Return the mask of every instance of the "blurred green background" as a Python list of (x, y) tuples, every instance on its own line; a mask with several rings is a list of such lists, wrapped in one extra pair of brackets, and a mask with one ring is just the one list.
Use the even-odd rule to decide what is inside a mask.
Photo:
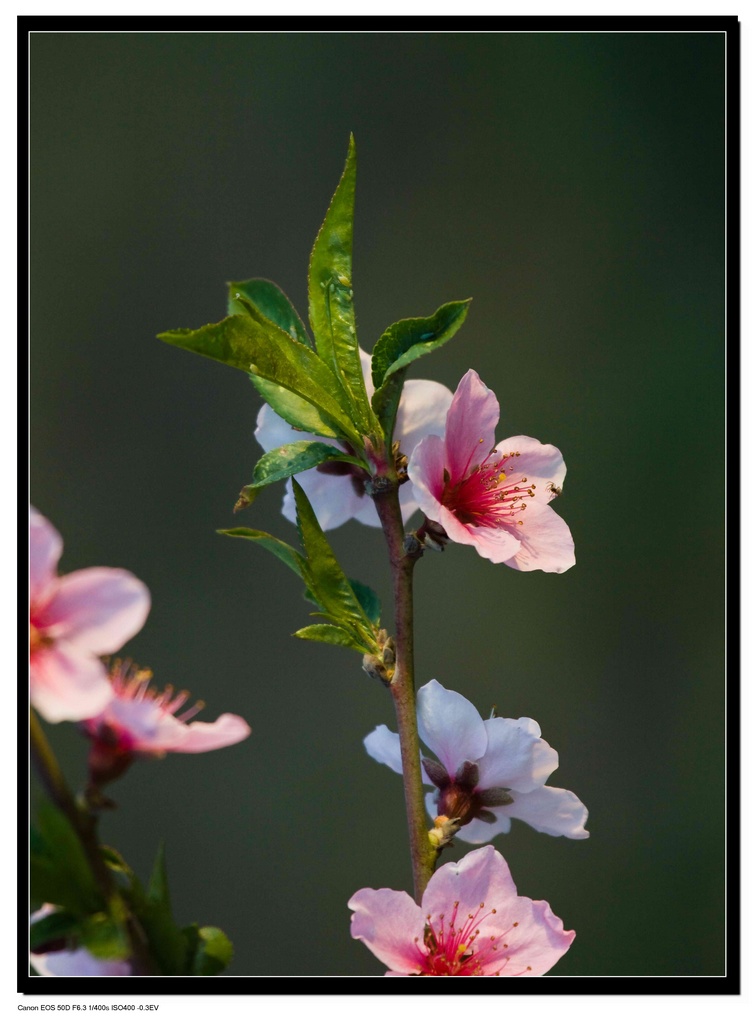
[[(289, 639), (309, 615), (296, 580), (262, 549), (215, 535), (215, 528), (251, 524), (294, 541), (294, 530), (279, 514), (280, 486), (235, 520), (230, 511), (260, 452), (252, 436), (260, 401), (244, 375), (161, 344), (157, 332), (222, 318), (226, 280), (271, 277), (305, 314), (308, 253), (343, 166), (349, 130), (359, 145), (355, 277), (360, 342), (368, 350), (388, 323), (473, 295), (472, 311), (458, 338), (414, 369), (451, 387), (473, 366), (502, 402), (500, 438), (521, 432), (560, 446), (569, 471), (557, 508), (576, 537), (577, 566), (562, 576), (497, 568), (462, 546), (423, 559), (417, 571), (417, 665), (420, 684), (434, 676), (485, 709), (535, 718), (562, 761), (551, 783), (574, 790), (590, 809), (588, 842), (552, 839), (519, 822), (498, 842), (522, 894), (548, 900), (578, 938), (553, 975), (699, 975), (723, 973), (723, 339), (724, 35), (708, 34), (34, 33), (31, 38), (32, 296), (32, 500), (65, 537), (62, 571), (99, 564), (128, 567), (151, 587), (153, 613), (124, 653), (207, 702), (205, 719), (232, 710), (252, 723), (251, 740), (225, 751), (140, 764), (111, 790), (120, 807), (103, 822), (103, 836), (146, 876), (161, 836), (166, 842), (177, 919), (221, 926), (236, 944), (233, 974), (380, 974), (382, 965), (349, 936), (347, 900), (360, 886), (410, 888), (400, 780), (363, 754), (361, 737), (393, 715), (389, 697), (348, 652)], [(351, 523), (330, 536), (347, 571), (389, 595), (380, 533)], [(82, 781), (86, 747), (72, 724), (47, 729), (73, 781)], [(702, 507), (693, 496), (700, 474), (711, 482)]]

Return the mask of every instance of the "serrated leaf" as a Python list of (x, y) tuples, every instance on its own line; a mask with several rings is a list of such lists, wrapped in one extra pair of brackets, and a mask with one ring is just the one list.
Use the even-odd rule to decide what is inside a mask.
[(262, 378), (250, 373), (248, 378), (261, 396), (279, 416), (296, 429), (308, 432), (322, 437), (337, 438), (341, 436), (341, 431), (324, 418), (316, 407), (299, 396), (288, 390)]
[(362, 447), (362, 434), (354, 427), (346, 396), (339, 380), (314, 351), (294, 339), (268, 320), (263, 324), (244, 314), (235, 314), (216, 324), (210, 324), (196, 330), (180, 329), (163, 333), (157, 336), (165, 342), (210, 358), (276, 384), (312, 405), (330, 426), (335, 435), (352, 441), (358, 448)]
[(292, 480), (297, 512), (297, 525), (307, 560), (308, 576), (305, 580), (321, 607), (339, 620), (362, 620), (371, 634), (371, 627), (354, 592), (321, 528), (306, 494), (297, 482)]
[(285, 542), (265, 532), (238, 526), (237, 528), (223, 529), (217, 531), (217, 533), (231, 537), (249, 540), (253, 541), (272, 553), (303, 579), (305, 574), (305, 567), (304, 560), (299, 552)]
[(30, 932), (29, 947), (33, 951), (47, 944), (77, 933), (80, 925), (80, 919), (66, 910), (58, 910), (47, 915), (30, 925)]
[(408, 366), (416, 360), (436, 350), (453, 337), (465, 320), (471, 299), (444, 304), (429, 317), (406, 319), (393, 324), (383, 334), (375, 345), (372, 355), (372, 379), (376, 389), (372, 401), (372, 406), (380, 421), (387, 438), (392, 438), (396, 415)]
[(229, 939), (219, 928), (209, 926), (198, 929), (198, 944), (193, 959), (192, 974), (204, 976), (216, 975), (227, 967), (233, 956), (233, 946)]
[(235, 297), (240, 294), (259, 309), (264, 316), (296, 340), (311, 347), (311, 343), (303, 323), (291, 302), (285, 294), (274, 282), (264, 279), (251, 279), (246, 281), (229, 283), (228, 310), (230, 315), (246, 312), (246, 306)]
[(374, 650), (338, 624), (318, 623), (301, 628), (292, 635), (302, 639), (353, 649), (363, 654), (372, 654)]
[(363, 378), (357, 341), (352, 282), (352, 251), (354, 204), (356, 176), (356, 151), (353, 135), (350, 139), (346, 163), (340, 180), (314, 244), (310, 259), (308, 280), (309, 318), (318, 352), (322, 358), (343, 381), (351, 402), (355, 420), (366, 434), (375, 428)]
[(329, 461), (336, 461), (350, 463), (368, 470), (366, 464), (358, 458), (347, 454), (341, 449), (316, 441), (302, 441), (289, 443), (266, 452), (258, 461), (253, 472), (253, 482), (242, 489), (240, 500), (248, 505), (254, 501), (258, 492), (270, 484), (283, 480)]

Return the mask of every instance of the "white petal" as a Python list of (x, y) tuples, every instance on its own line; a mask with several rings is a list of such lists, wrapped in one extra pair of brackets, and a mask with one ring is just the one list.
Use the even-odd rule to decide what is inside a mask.
[(394, 733), (385, 725), (380, 725), (364, 738), (364, 745), (368, 755), (379, 763), (387, 766), (397, 773), (402, 774), (402, 761), (400, 749), (400, 740), (398, 734)]
[(540, 736), (540, 729), (537, 723), (527, 718), (517, 719), (495, 718), (484, 721), (484, 725), (488, 738), (488, 746), (485, 754), (479, 763), (480, 777), (477, 788), (506, 787), (524, 793), (544, 785), (548, 777), (558, 766), (558, 754)]
[(299, 441), (314, 440), (324, 440), (316, 435), (304, 431), (296, 430), (284, 420), (267, 404), (263, 404), (258, 414), (255, 432), (255, 437), (264, 450), (268, 451), (286, 444)]
[[(351, 476), (337, 476), (321, 473), (315, 468), (297, 475), (296, 479), (306, 494), (322, 529), (329, 530), (337, 528), (373, 502), (368, 498), (357, 495), (351, 482)], [(295, 503), (291, 482), (287, 481), (282, 510), (284, 516), (292, 522), (296, 521)]]
[(425, 437), (432, 434), (443, 437), (445, 432), (446, 416), (453, 397), (451, 390), (436, 381), (418, 380), (410, 380), (405, 383), (396, 420), (394, 439), (400, 443), (401, 451), (409, 458), (417, 444)]
[(475, 762), (484, 754), (487, 746), (487, 736), (481, 717), (473, 705), (461, 694), (445, 689), (437, 680), (432, 680), (419, 690), (417, 699), (418, 711), (418, 725), (420, 737), (434, 752), (451, 776), (455, 775), (460, 766), (467, 760)]
[(584, 827), (588, 813), (587, 808), (571, 791), (545, 786), (526, 794), (512, 793), (514, 800), (512, 804), (498, 810), (498, 812), (524, 821), (538, 831), (554, 836), (564, 836), (574, 839), (584, 839), (590, 835)]
[(472, 844), (489, 843), (497, 834), (507, 834), (511, 828), (511, 822), (507, 816), (496, 813), (501, 809), (496, 809), (490, 812), (496, 814), (496, 821), (489, 824), (479, 819), (474, 819), (469, 823), (461, 828), (457, 834), (457, 838)]

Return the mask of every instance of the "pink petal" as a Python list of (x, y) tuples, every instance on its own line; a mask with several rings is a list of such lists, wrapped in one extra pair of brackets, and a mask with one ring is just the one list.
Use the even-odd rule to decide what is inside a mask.
[(512, 792), (514, 803), (498, 809), (496, 813), (522, 820), (538, 831), (553, 836), (563, 836), (574, 839), (584, 839), (589, 837), (589, 833), (584, 827), (588, 814), (587, 809), (574, 793), (560, 788), (544, 786), (527, 793)]
[(60, 578), (55, 592), (39, 617), (40, 626), (57, 636), (64, 637), (84, 650), (97, 654), (113, 654), (144, 625), (150, 606), (149, 591), (143, 583), (126, 570), (97, 567), (78, 571)]
[(500, 969), (501, 976), (542, 976), (561, 958), (571, 945), (576, 933), (564, 930), (563, 923), (553, 912), (546, 901), (533, 901), (525, 897), (518, 897), (510, 907), (507, 923), (511, 925), (516, 921), (518, 926), (509, 928), (505, 938), (508, 948), (500, 951), (499, 959), (488, 961), (486, 974)]
[(195, 753), (204, 752), (221, 748), (240, 742), (250, 735), (251, 729), (247, 722), (239, 716), (232, 714), (223, 714), (213, 723), (193, 722), (187, 726), (181, 743), (171, 748), (174, 752)]
[(496, 930), (502, 926), (504, 909), (516, 898), (516, 888), (505, 860), (491, 845), (468, 853), (459, 863), (448, 863), (440, 867), (429, 881), (422, 902), (422, 914), (449, 914), (455, 901), (459, 901), (459, 918), (470, 912), (477, 912), (482, 903), (488, 913), (496, 909), (492, 924)]
[(443, 440), (439, 436), (429, 435), (418, 444), (409, 460), (408, 473), (414, 497), (420, 508), (429, 518), (438, 521), (442, 508), (440, 501), (444, 490), (445, 448)]
[(43, 599), (45, 592), (54, 578), (63, 547), (62, 538), (49, 521), (35, 509), (30, 506), (29, 525), (30, 544), (29, 557), (30, 599), (32, 605)]
[(548, 777), (558, 766), (558, 754), (540, 736), (539, 725), (531, 719), (523, 718), (517, 720), (502, 718), (485, 720), (484, 725), (488, 738), (487, 751), (479, 762), (480, 776), (477, 788), (505, 787), (522, 792), (527, 792), (545, 784)]
[(347, 905), (354, 913), (351, 920), (351, 934), (353, 938), (363, 941), (375, 956), (393, 971), (402, 974), (417, 974), (422, 968), (423, 959), (416, 947), (415, 942), (423, 943), (424, 923), (423, 912), (407, 893), (386, 889), (376, 890), (365, 888), (356, 892)]
[(565, 571), (575, 564), (574, 544), (569, 528), (562, 518), (548, 505), (544, 505), (538, 502), (531, 502), (527, 508), (523, 526), (518, 528), (518, 535), (521, 540), (521, 546), (516, 554), (505, 562), (511, 567), (524, 571), (539, 570), (560, 573)]
[(453, 482), (463, 480), (474, 466), (481, 463), (495, 443), (495, 429), (500, 416), (500, 408), (496, 396), (481, 380), (476, 372), (470, 369), (460, 382), (455, 393), (447, 416), (445, 437), (447, 458), (446, 463)]
[(505, 561), (510, 565), (510, 560), (518, 555), (521, 545), (521, 541), (514, 532), (504, 528), (484, 527), (459, 523), (448, 509), (443, 509), (440, 520), (450, 538), (458, 543), (472, 544), (481, 556), (487, 558), (492, 562), (498, 564)]
[(435, 753), (450, 775), (454, 776), (465, 760), (476, 761), (486, 752), (487, 736), (481, 717), (472, 703), (460, 694), (446, 689), (437, 680), (432, 680), (418, 691), (417, 700), (419, 734), (422, 739)]
[(501, 451), (518, 451), (520, 455), (515, 462), (516, 473), (520, 472), (526, 477), (529, 484), (536, 483), (535, 499), (548, 504), (557, 494), (549, 487), (550, 483), (559, 489), (563, 486), (566, 473), (566, 469), (562, 454), (555, 446), (541, 443), (535, 439), (524, 435), (518, 435), (499, 442), (495, 447)]
[(62, 640), (43, 648), (30, 661), (30, 698), (33, 705), (47, 721), (54, 723), (65, 720), (78, 721), (96, 716), (112, 699), (112, 689), (103, 665), (97, 658)]

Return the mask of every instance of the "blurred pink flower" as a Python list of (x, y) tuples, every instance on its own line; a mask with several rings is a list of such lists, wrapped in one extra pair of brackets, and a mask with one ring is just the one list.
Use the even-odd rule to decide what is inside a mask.
[(187, 690), (175, 694), (171, 686), (159, 694), (151, 685), (152, 671), (116, 661), (111, 670), (110, 701), (101, 713), (83, 723), (84, 731), (93, 741), (90, 753), (90, 780), (96, 785), (101, 785), (119, 776), (137, 756), (162, 756), (169, 752), (198, 753), (217, 749), (240, 742), (250, 735), (251, 729), (244, 719), (234, 714), (223, 714), (214, 723), (198, 722), (187, 724), (205, 705), (199, 701), (179, 715), (175, 714), (186, 702), (189, 696)]
[(573, 539), (565, 522), (548, 505), (559, 494), (567, 471), (559, 449), (525, 436), (510, 437), (496, 445), (494, 432), (501, 412), (495, 394), (484, 385), (475, 371), (469, 370), (459, 383), (446, 417), (445, 438), (433, 432), (418, 444), (409, 460), (408, 471), (418, 505), (428, 518), (439, 523), (453, 542), (473, 545), (481, 556), (517, 569), (563, 572), (575, 563)]
[[(68, 948), (64, 940), (60, 943), (45, 947), (43, 951), (31, 951), (30, 962), (36, 972), (45, 977), (96, 976), (127, 976), (131, 974), (131, 965), (125, 960), (104, 960), (96, 957), (84, 947), (76, 948)], [(33, 924), (60, 908), (48, 903), (31, 915), (30, 923)]]
[[(588, 812), (584, 804), (570, 791), (545, 785), (547, 779), (558, 766), (558, 753), (541, 737), (538, 723), (525, 717), (515, 720), (498, 717), (483, 720), (473, 704), (459, 693), (446, 689), (435, 679), (418, 690), (417, 700), (419, 736), (438, 758), (438, 762), (423, 757), (423, 780), (437, 789), (426, 797), (428, 811), (433, 818), (438, 815), (462, 819), (458, 838), (471, 843), (487, 843), (497, 834), (510, 832), (512, 818), (518, 818), (544, 834), (575, 839), (589, 838), (589, 834), (584, 827)], [(381, 724), (364, 739), (365, 748), (372, 758), (401, 774), (402, 766), (399, 736)]]
[(467, 854), (460, 862), (445, 864), (431, 877), (419, 908), (408, 893), (385, 889), (361, 889), (350, 899), (352, 937), (362, 941), (387, 967), (387, 976), (539, 976), (545, 974), (565, 953), (575, 937), (575, 931), (567, 931), (546, 902), (519, 897), (506, 862), (493, 847), (488, 846)]
[[(357, 467), (346, 463), (331, 462), (297, 475), (297, 479), (307, 495), (323, 530), (333, 529), (353, 518), (366, 525), (379, 526), (379, 519), (373, 502), (365, 492), (366, 474)], [(445, 428), (445, 418), (452, 399), (451, 391), (440, 383), (424, 380), (410, 380), (405, 383), (397, 415), (394, 436), (403, 454), (408, 457), (422, 438), (432, 433), (442, 435)], [(265, 403), (258, 414), (255, 438), (266, 451), (295, 441), (320, 440), (337, 447), (344, 447), (339, 442), (294, 429)], [(405, 522), (419, 507), (410, 486), (404, 484), (398, 493)], [(292, 522), (296, 521), (295, 503), (290, 479), (286, 485), (282, 511), (284, 516)], [(368, 397), (375, 393), (371, 378), (371, 356), (360, 349), (360, 354)]]
[(110, 699), (111, 688), (99, 656), (114, 653), (143, 626), (150, 607), (149, 593), (145, 585), (125, 569), (89, 568), (61, 576), (57, 576), (57, 566), (62, 550), (62, 539), (52, 525), (34, 509), (30, 508), (30, 695), (32, 704), (49, 721), (80, 720), (98, 713)]

